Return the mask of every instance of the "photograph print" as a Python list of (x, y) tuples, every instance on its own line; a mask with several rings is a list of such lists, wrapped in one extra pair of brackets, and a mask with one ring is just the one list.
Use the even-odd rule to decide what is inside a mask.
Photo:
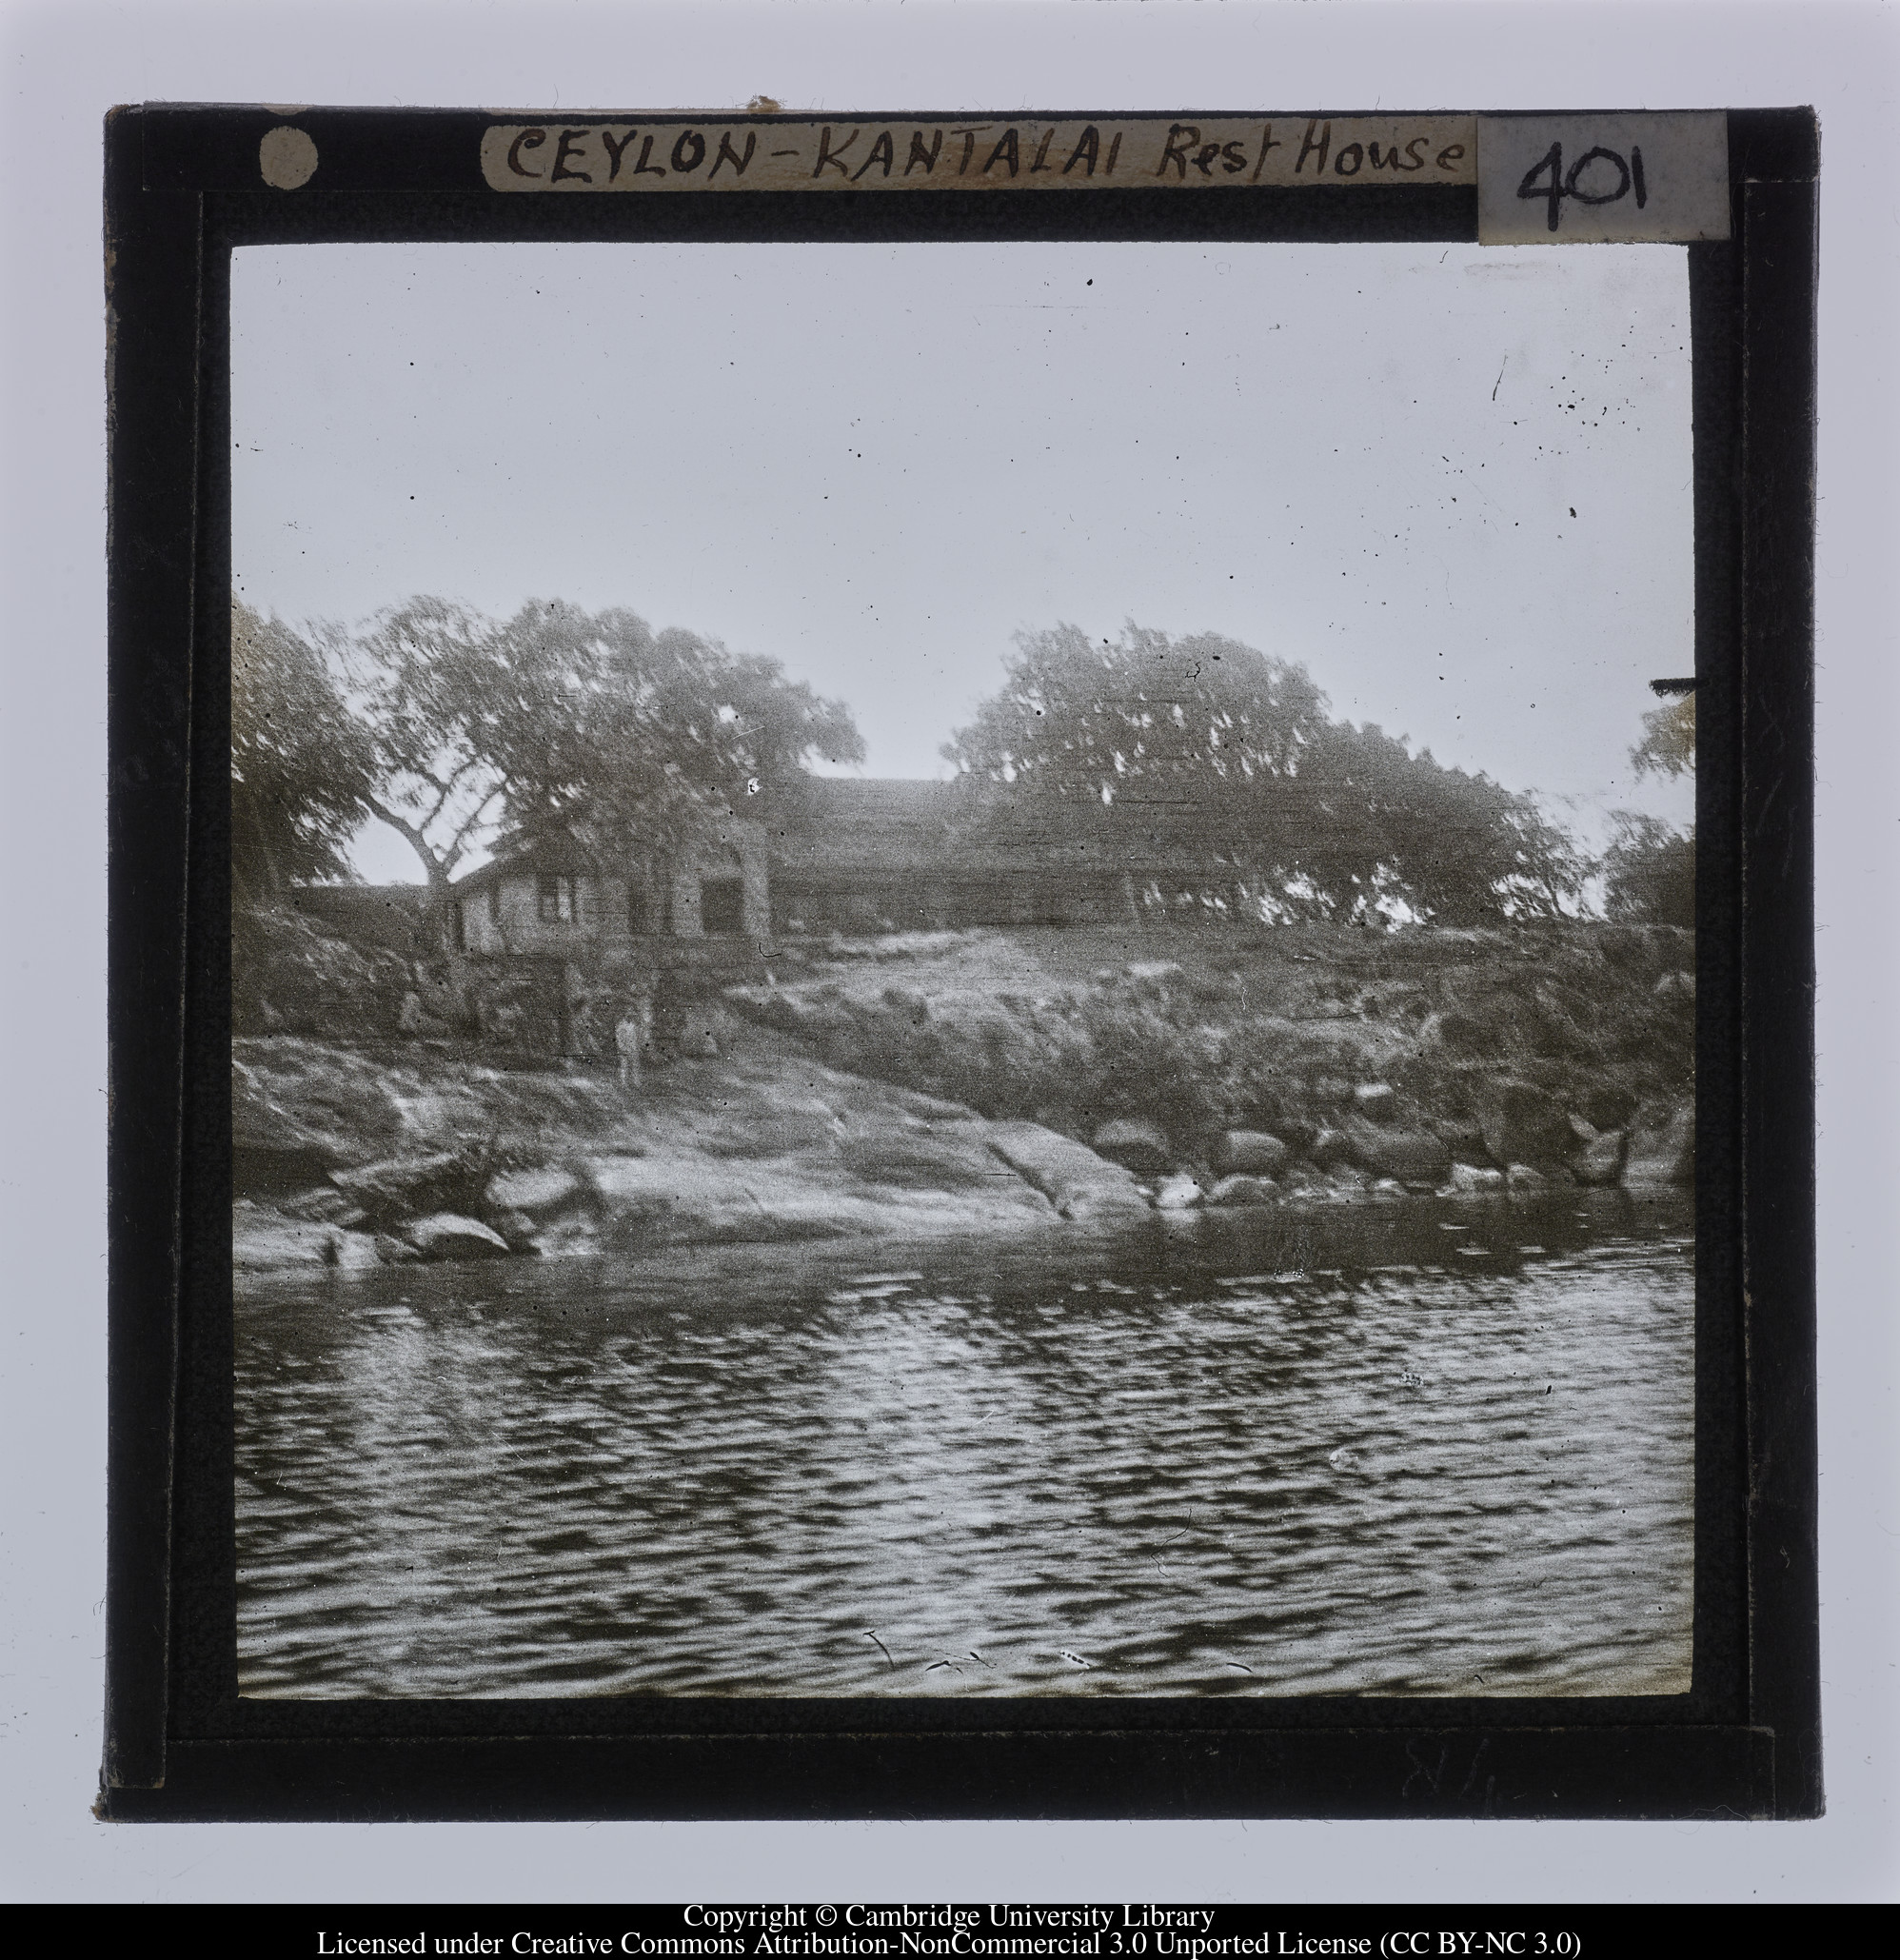
[(975, 242), (247, 245), (232, 264), (232, 1098), (238, 1688), (267, 1698), (1667, 1696), (1689, 1691), (1693, 1604), (1693, 570), (1687, 253), (1670, 246)]

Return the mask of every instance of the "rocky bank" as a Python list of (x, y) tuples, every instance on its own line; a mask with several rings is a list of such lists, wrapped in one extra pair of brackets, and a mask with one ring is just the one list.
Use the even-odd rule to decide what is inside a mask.
[(234, 1041), (235, 1262), (240, 1281), (276, 1270), (760, 1240), (1036, 1230), (1213, 1206), (1331, 1204), (1423, 1191), (1466, 1196), (1562, 1184), (1672, 1184), (1692, 1178), (1693, 956), (1686, 933), (1582, 923), (1530, 932), (1366, 934), (1344, 929), (975, 932), (774, 949), (771, 979), (706, 1003), (711, 1053), (649, 1069), (629, 1097), (606, 1072), (502, 1069), (440, 1041), (391, 1042), (367, 1021), (338, 1024), (339, 1039), (264, 1033)]
[(295, 1266), (364, 1269), (422, 1259), (638, 1251), (656, 1246), (1034, 1229), (1147, 1212), (1147, 1200), (1129, 1170), (1032, 1122), (991, 1123), (963, 1106), (834, 1070), (761, 1030), (738, 1037), (729, 1053), (650, 1071), (630, 1099), (608, 1075), (506, 1072), (433, 1056), (378, 1057), (293, 1036), (241, 1039), (234, 1045), (235, 1269), (239, 1279)]

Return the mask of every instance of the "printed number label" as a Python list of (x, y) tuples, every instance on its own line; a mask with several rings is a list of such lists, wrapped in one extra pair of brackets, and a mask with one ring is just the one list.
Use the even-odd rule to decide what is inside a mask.
[(1563, 202), (1568, 198), (1592, 207), (1613, 204), (1633, 194), (1637, 209), (1647, 207), (1648, 191), (1641, 148), (1632, 145), (1627, 159), (1622, 153), (1598, 145), (1585, 151), (1564, 171), (1562, 144), (1556, 141), (1524, 176), (1515, 193), (1520, 200), (1548, 200), (1547, 230), (1558, 231)]

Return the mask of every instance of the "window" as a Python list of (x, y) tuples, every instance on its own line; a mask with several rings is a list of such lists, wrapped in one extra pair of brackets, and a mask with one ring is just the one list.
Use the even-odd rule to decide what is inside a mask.
[(489, 884), (486, 891), (487, 912), (490, 922), (495, 925), (500, 926), (502, 910), (500, 881), (496, 881)]
[(576, 923), (579, 916), (577, 881), (572, 878), (544, 875), (538, 879), (537, 913), (542, 922)]
[(464, 903), (455, 900), (450, 906), (450, 923), (453, 948), (459, 952), (466, 950), (466, 926)]
[(627, 929), (633, 936), (643, 936), (650, 932), (648, 897), (643, 885), (636, 881), (629, 881), (627, 888)]
[(702, 929), (708, 935), (735, 935), (743, 932), (743, 883), (742, 879), (703, 880), (701, 890)]

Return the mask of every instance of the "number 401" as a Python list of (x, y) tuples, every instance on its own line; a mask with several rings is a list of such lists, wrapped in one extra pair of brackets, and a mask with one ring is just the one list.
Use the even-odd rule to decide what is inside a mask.
[[(1548, 229), (1557, 231), (1562, 201), (1571, 197), (1587, 206), (1613, 204), (1633, 191), (1638, 209), (1647, 205), (1647, 188), (1641, 148), (1633, 145), (1627, 160), (1618, 152), (1600, 146), (1588, 149), (1564, 172), (1561, 143), (1554, 143), (1525, 175), (1516, 190), (1519, 199), (1548, 199)], [(1614, 188), (1593, 190), (1582, 187), (1581, 181), (1591, 166), (1601, 162), (1617, 172)], [(1537, 181), (1548, 172), (1548, 183)]]

